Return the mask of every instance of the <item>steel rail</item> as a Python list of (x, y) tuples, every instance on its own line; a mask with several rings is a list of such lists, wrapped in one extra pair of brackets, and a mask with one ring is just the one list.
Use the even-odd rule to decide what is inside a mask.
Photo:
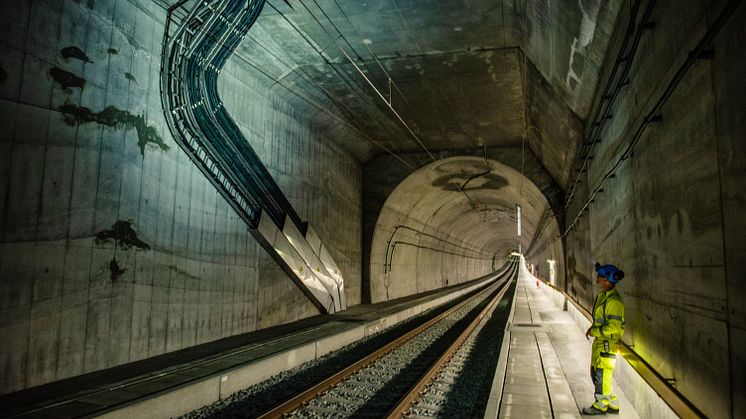
[(434, 325), (453, 314), (466, 305), (501, 286), (509, 284), (509, 280), (513, 275), (517, 266), (517, 262), (511, 262), (506, 269), (496, 275), (495, 281), (502, 278), (501, 282), (488, 286), (460, 303), (389, 343), (351, 365), (334, 374), (271, 410), (259, 416), (260, 419), (281, 418), (314, 399), (357, 372), (395, 350)]
[(387, 418), (397, 418), (404, 417), (416, 401), (421, 398), (427, 388), (437, 377), (442, 370), (450, 361), (457, 352), (471, 335), (477, 327), (497, 304), (502, 300), (505, 294), (510, 287), (510, 281), (506, 281), (502, 284), (503, 288), (469, 325), (440, 357), (436, 361), (421, 378), (388, 414)]

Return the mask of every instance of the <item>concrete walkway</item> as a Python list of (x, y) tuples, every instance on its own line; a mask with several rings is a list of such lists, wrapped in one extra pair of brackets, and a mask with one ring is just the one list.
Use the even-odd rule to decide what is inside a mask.
[[(510, 336), (509, 349), (504, 368), (505, 374), (499, 413), (499, 418), (581, 418), (580, 409), (592, 404), (594, 388), (590, 378), (589, 369), (591, 342), (585, 338), (585, 331), (580, 329), (568, 313), (555, 306), (548, 294), (536, 286), (536, 280), (524, 267), (519, 277), (514, 304), (514, 316), (509, 328)], [(614, 388), (620, 399), (620, 414), (612, 417), (623, 419), (640, 418), (615, 381)]]

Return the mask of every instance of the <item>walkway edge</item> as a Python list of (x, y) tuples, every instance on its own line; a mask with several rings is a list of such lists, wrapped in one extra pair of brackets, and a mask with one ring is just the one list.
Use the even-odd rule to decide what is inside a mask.
[(514, 287), (513, 301), (509, 315), (506, 324), (497, 365), (492, 384), (484, 417), (486, 419), (497, 419), (501, 402), (507, 368), (507, 363), (509, 354), (511, 338), (510, 328), (513, 322), (515, 311), (515, 295), (519, 287)]
[[(652, 370), (646, 376), (645, 371), (651, 369), (643, 364), (641, 359), (625, 345), (621, 346), (614, 378), (641, 417), (668, 418), (697, 418), (701, 417), (684, 401), (670, 391), (668, 396), (677, 407), (677, 410), (671, 406), (664, 395), (660, 394), (654, 383), (647, 380), (659, 380)], [(591, 324), (588, 313), (571, 298), (560, 290), (541, 280), (542, 291), (549, 295), (554, 304), (568, 312), (582, 331), (589, 328)]]

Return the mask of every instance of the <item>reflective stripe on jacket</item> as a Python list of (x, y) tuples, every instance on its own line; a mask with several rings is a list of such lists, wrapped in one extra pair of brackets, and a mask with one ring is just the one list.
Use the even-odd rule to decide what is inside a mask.
[(621, 339), (624, 333), (625, 324), (624, 315), (624, 304), (621, 296), (615, 287), (608, 291), (599, 293), (595, 301), (593, 311), (593, 324), (589, 332), (595, 339), (593, 343), (591, 365), (600, 368), (614, 368), (615, 364), (615, 357), (617, 344)]

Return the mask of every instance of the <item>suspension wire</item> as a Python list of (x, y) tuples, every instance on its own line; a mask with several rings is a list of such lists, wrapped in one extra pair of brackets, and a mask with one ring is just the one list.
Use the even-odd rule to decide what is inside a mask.
[[(368, 51), (388, 79), (389, 85), (389, 99), (388, 104), (392, 107), (391, 92), (391, 86), (393, 86), (402, 98), (409, 109), (414, 113), (414, 109), (411, 104), (381, 62), (377, 56), (367, 44), (363, 42)], [(477, 174), (471, 177), (462, 185), (457, 185), (459, 189), (469, 202), (472, 208), (477, 214), (479, 217), (478, 208), (478, 204), (466, 193), (465, 188), (466, 184), (475, 178), (490, 172), (490, 169), (486, 172)], [(334, 3), (340, 11), (342, 15), (358, 37), (362, 40), (362, 35), (353, 24), (337, 0), (333, 0)], [(344, 36), (318, 4), (317, 0), (313, 0), (316, 5), (330, 22), (337, 32), (345, 41), (349, 45)], [(457, 115), (454, 114), (455, 118), (461, 123)], [(448, 97), (444, 96), (444, 100), (448, 101)], [(366, 69), (370, 70), (366, 65)]]
[(284, 65), (292, 72), (296, 73), (307, 83), (319, 89), (326, 94), (328, 98), (338, 106), (348, 112), (344, 115), (354, 114), (338, 97), (327, 89), (321, 84), (315, 83), (309, 75), (299, 66), (294, 66), (284, 60), (276, 53), (271, 50), (259, 40), (250, 35), (247, 37), (268, 53), (275, 59)]
[[(374, 59), (388, 79), (389, 85), (389, 106), (393, 106), (391, 98), (391, 86), (393, 86), (400, 95), (409, 109), (414, 113), (414, 109), (403, 93), (381, 62), (377, 56), (367, 44), (363, 42), (369, 53)], [(462, 185), (457, 185), (459, 189), (468, 200), (472, 208), (479, 216), (477, 203), (466, 193), (465, 188), (466, 184), (475, 178), (490, 172), (490, 169), (486, 172), (478, 174), (471, 177)], [(342, 15), (358, 37), (362, 40), (362, 35), (353, 24), (337, 0), (332, 0)], [(312, 0), (335, 29), (339, 35), (355, 53), (362, 62), (362, 60), (329, 17), (318, 4), (316, 0)], [(461, 123), (457, 115), (454, 115), (461, 125)], [(445, 100), (448, 101), (448, 97), (444, 96)], [(370, 69), (366, 64), (366, 68), (370, 71)]]
[[(322, 51), (318, 50), (314, 44), (303, 32), (303, 31), (284, 14), (271, 3), (268, 0), (266, 3), (276, 11), (303, 39), (324, 61), (326, 65), (334, 71), (342, 82), (349, 87), (351, 91), (356, 92), (357, 95), (363, 102), (372, 107), (376, 106), (375, 102), (367, 95), (362, 92), (359, 87), (348, 80), (345, 75), (338, 70), (324, 55)], [(376, 122), (383, 130), (385, 128), (376, 120)]]
[[(404, 94), (400, 89), (398, 85), (388, 72), (381, 62), (377, 56), (372, 50), (368, 44), (363, 41), (363, 43), (371, 56), (375, 60), (379, 67), (384, 73), (388, 79), (389, 82), (399, 94), (409, 109), (414, 112), (414, 109)], [(341, 13), (344, 18), (355, 33), (361, 40), (363, 39), (362, 35), (353, 24), (337, 0), (332, 0)]]
[[(391, 98), (387, 101), (381, 92), (371, 81), (343, 48), (339, 44), (317, 17), (302, 0), (299, 0), (299, 2), (329, 38), (355, 68), (358, 72), (385, 103), (420, 146), (428, 155), (432, 161), (437, 161), (432, 154), (394, 108)], [(389, 87), (393, 85), (411, 111), (414, 111), (413, 107), (370, 47), (364, 43), (369, 52), (389, 80)], [(343, 40), (371, 74), (373, 73), (327, 14), (321, 7), (316, 0), (312, 0), (317, 7)], [(474, 178), (483, 175), (484, 172), (469, 178), (464, 185), (457, 185), (459, 189), (469, 202), (472, 208), (479, 218), (478, 206), (474, 201), (466, 192), (463, 186)], [(361, 36), (337, 1), (333, 0), (335, 4), (351, 27), (359, 37)]]
[(345, 50), (341, 47), (337, 41), (322, 24), (317, 17), (307, 6), (303, 0), (299, 0), (299, 2), (309, 14), (317, 23), (328, 37), (342, 53), (369, 85), (383, 101), (420, 146), (428, 155), (432, 161), (436, 161), (435, 157), (427, 148), (395, 109), (388, 102), (378, 89), (365, 74)]
[[(363, 42), (370, 55), (375, 61), (388, 80), (389, 90), (389, 100), (387, 101), (380, 92), (360, 70), (345, 52), (328, 33), (319, 21), (302, 1), (301, 3), (327, 34), (353, 65), (357, 68), (360, 73), (373, 88), (382, 100), (384, 100), (392, 111), (427, 153), (434, 162), (434, 157), (393, 108), (393, 103), (391, 89), (392, 85), (399, 94), (408, 108), (413, 112), (415, 112), (411, 104), (380, 60), (367, 43)], [(369, 72), (373, 73), (338, 28), (321, 7), (316, 0), (312, 0), (316, 6), (322, 13), (353, 52), (364, 65)], [(457, 185), (458, 189), (467, 199), (474, 212), (479, 216), (478, 205), (466, 192), (465, 187), (470, 181), (491, 171), (489, 169), (485, 172), (479, 173), (472, 176), (462, 185)], [(332, 0), (348, 24), (353, 30), (356, 35), (362, 40), (362, 36), (343, 9), (337, 0)], [(485, 147), (485, 160), (486, 158), (486, 145)]]
[(341, 32), (337, 26), (318, 3), (317, 0), (312, 0), (315, 5), (324, 16), (334, 29), (342, 40), (344, 41), (360, 63), (372, 74), (374, 74), (360, 55)]
[(332, 112), (321, 104), (311, 98), (307, 98), (283, 83), (281, 80), (276, 78), (260, 65), (254, 61), (238, 54), (233, 54), (237, 57), (273, 81), (308, 103), (320, 110), (325, 112), (351, 129), (375, 145), (379, 147), (388, 153), (411, 169), (414, 169), (412, 165), (401, 158), (391, 150), (384, 145), (363, 132), (357, 128), (348, 121)]
[[(289, 91), (322, 111), (327, 113), (372, 143), (385, 151), (404, 164), (411, 169), (415, 169), (412, 165), (401, 158), (387, 147), (356, 127), (350, 122), (336, 114), (315, 100), (304, 97), (296, 91), (281, 82), (283, 81), (274, 77), (267, 71), (259, 66), (256, 62), (237, 53), (234, 55), (264, 74), (269, 78)], [(249, 35), (250, 39), (270, 54), (289, 69), (294, 71), (297, 70), (297, 74), (305, 81), (310, 84), (314, 85), (327, 94), (330, 99), (339, 107), (347, 109), (345, 105), (329, 91), (321, 85), (315, 85), (308, 75), (299, 68), (295, 69), (288, 63), (281, 59), (280, 57), (270, 50), (258, 40)]]
[[(430, 151), (429, 151), (392, 106), (390, 102), (386, 100), (377, 88), (372, 84), (370, 80), (360, 69), (346, 52), (336, 41), (318, 19), (301, 0), (302, 5), (322, 29), (329, 38), (345, 56), (348, 60), (357, 70), (361, 75), (376, 92), (382, 100), (384, 100), (392, 111), (424, 150), (428, 154), (432, 161), (437, 161)], [(372, 50), (368, 47), (369, 51), (389, 79), (394, 85), (408, 106), (413, 110), (409, 102), (385, 69)], [(465, 197), (466, 197), (475, 213), (479, 216), (478, 206), (466, 192), (461, 185), (456, 185)], [(294, 25), (278, 10), (270, 3), (271, 6), (288, 21), (295, 30), (302, 35), (309, 44), (313, 45), (298, 28)], [(410, 168), (414, 168), (404, 161), (398, 156), (381, 145), (379, 145)], [(341, 8), (337, 2), (337, 5), (353, 29), (359, 34), (349, 19)], [(342, 37), (349, 46), (349, 44), (336, 26), (332, 23), (340, 37)], [(322, 9), (322, 12), (330, 22), (332, 21)], [(313, 0), (317, 7), (321, 9), (316, 0)], [(472, 180), (475, 176), (466, 181), (466, 183)], [(355, 54), (359, 57), (355, 51)], [(351, 49), (355, 50), (350, 46)]]
[[(357, 87), (351, 83), (335, 68), (331, 64), (323, 55), (305, 35), (293, 22), (271, 3), (269, 1), (265, 2), (276, 11), (304, 40), (310, 47), (322, 57), (326, 63), (352, 91), (357, 91)], [(372, 138), (366, 134), (364, 134), (359, 129), (355, 128), (355, 131), (360, 133), (374, 144), (393, 156), (409, 168), (414, 169), (412, 165), (404, 160), (390, 149)], [(358, 96), (364, 99), (364, 101), (369, 99), (368, 96), (358, 92)], [(319, 85), (320, 88), (329, 94), (331, 99), (333, 96), (328, 91)], [(267, 51), (281, 61), (278, 56), (267, 49)], [(284, 62), (282, 63), (292, 70), (292, 66)], [(255, 43), (262, 44), (258, 40), (253, 39)], [(305, 80), (310, 83), (313, 84), (311, 81)], [(372, 101), (370, 105), (375, 105)]]

